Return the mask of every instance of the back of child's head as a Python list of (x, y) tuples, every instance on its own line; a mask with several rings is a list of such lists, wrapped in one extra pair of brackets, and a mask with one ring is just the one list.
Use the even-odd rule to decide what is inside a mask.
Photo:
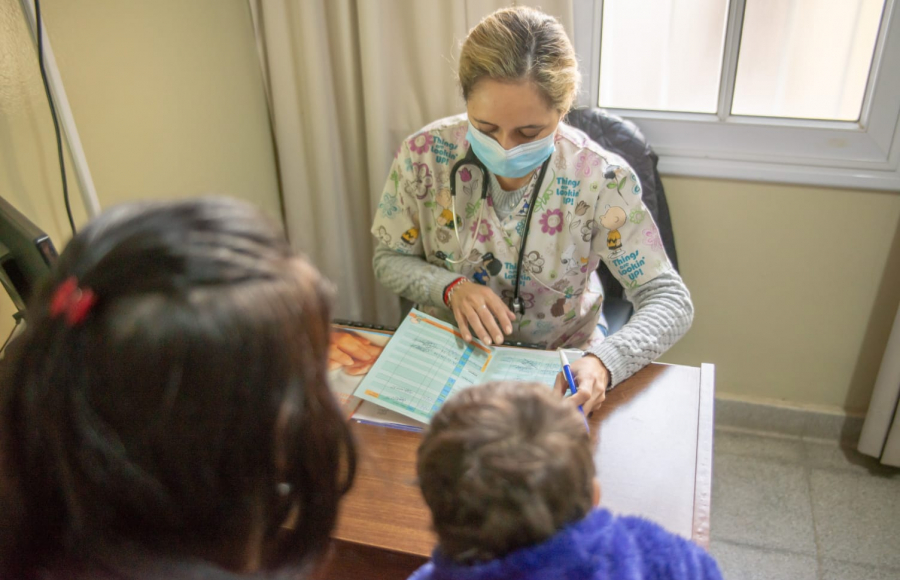
[(503, 556), (515, 550), (540, 543), (568, 524), (583, 518), (592, 508), (595, 470), (588, 436), (583, 419), (574, 406), (554, 395), (547, 385), (532, 383), (496, 382), (468, 388), (450, 398), (432, 419), (418, 452), (418, 477), (425, 500), (431, 510), (440, 550), (446, 557), (462, 562), (485, 561)]
[[(352, 482), (355, 458), (351, 436), (328, 390), (326, 367), (332, 289), (310, 265), (291, 251), (280, 230), (245, 203), (209, 198), (178, 203), (123, 205), (102, 215), (71, 240), (51, 275), (28, 304), (26, 332), (11, 345), (4, 361), (0, 422), (0, 571), (29, 567), (40, 561), (88, 555), (97, 547), (128, 545), (172, 555), (201, 556), (241, 565), (243, 539), (258, 533), (264, 542), (263, 567), (294, 566), (322, 550), (333, 527), (339, 499)], [(287, 518), (296, 519), (293, 531), (281, 529)]]

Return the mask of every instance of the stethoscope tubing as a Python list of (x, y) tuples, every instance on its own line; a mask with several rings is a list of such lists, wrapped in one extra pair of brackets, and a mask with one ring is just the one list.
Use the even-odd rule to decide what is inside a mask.
[[(549, 166), (552, 154), (543, 163), (531, 195), (519, 252), (516, 270), (516, 277), (512, 302), (510, 306), (514, 314), (519, 315), (525, 312), (524, 304), (520, 297), (521, 275), (525, 250), (536, 199)], [(460, 241), (455, 211), (456, 193), (456, 176), (460, 168), (468, 164), (474, 165), (482, 173), (481, 196), (481, 211), (487, 203), (489, 171), (482, 161), (475, 156), (474, 151), (470, 148), (464, 157), (455, 163), (451, 170), (450, 179), (451, 202), (453, 209), (453, 225), (461, 251), (465, 251)], [(480, 210), (473, 238), (475, 240), (482, 221), (482, 214)], [(462, 259), (467, 259), (468, 253)], [(470, 252), (474, 248), (474, 241)]]

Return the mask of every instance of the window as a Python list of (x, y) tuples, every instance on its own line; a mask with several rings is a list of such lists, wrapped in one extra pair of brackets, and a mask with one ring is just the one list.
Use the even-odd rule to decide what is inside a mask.
[(579, 104), (602, 107), (637, 122), (660, 157), (662, 173), (814, 184), (843, 187), (900, 190), (900, 141), (898, 127), (900, 106), (900, 0), (575, 0), (575, 45), (582, 62), (585, 85)]

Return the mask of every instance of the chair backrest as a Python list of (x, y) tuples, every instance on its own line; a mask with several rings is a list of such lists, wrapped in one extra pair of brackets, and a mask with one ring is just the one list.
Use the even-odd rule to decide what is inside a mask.
[[(639, 179), (642, 190), (642, 198), (660, 231), (660, 236), (667, 255), (677, 271), (678, 265), (670, 214), (663, 187), (657, 168), (658, 158), (637, 126), (633, 123), (599, 108), (584, 108), (570, 111), (565, 120), (568, 124), (585, 132), (589, 137), (603, 148), (619, 155), (630, 165)], [(602, 261), (598, 271), (606, 296), (623, 297), (625, 291)]]

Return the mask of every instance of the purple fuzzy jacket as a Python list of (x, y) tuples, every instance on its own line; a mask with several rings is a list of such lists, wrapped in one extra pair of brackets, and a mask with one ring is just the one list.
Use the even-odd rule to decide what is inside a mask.
[(616, 517), (604, 509), (596, 509), (581, 520), (561, 530), (543, 543), (515, 551), (499, 559), (473, 565), (460, 565), (445, 558), (436, 549), (433, 559), (413, 574), (409, 580), (577, 580), (721, 580), (721, 575), (715, 562), (702, 548), (665, 530), (659, 525), (637, 517)]

